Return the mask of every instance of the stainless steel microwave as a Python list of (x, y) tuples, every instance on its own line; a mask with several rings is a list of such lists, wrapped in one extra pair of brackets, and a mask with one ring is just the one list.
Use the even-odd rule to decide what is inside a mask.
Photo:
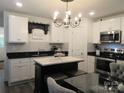
[(119, 30), (115, 30), (117, 31), (113, 31), (101, 32), (100, 35), (100, 42), (103, 43), (121, 43), (121, 38), (122, 32)]

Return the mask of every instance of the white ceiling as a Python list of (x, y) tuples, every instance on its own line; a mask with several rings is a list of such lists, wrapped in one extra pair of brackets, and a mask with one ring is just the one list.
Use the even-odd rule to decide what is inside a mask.
[[(58, 10), (59, 12), (64, 14), (65, 8), (65, 3), (60, 0), (0, 0), (0, 12), (1, 14), (4, 10), (13, 11), (25, 13), (38, 16), (52, 18), (53, 16), (54, 11)], [(82, 13), (84, 17), (89, 17), (88, 13), (91, 11), (95, 11), (96, 13), (97, 14), (92, 17), (95, 18), (96, 18), (110, 15), (124, 12), (124, 0), (74, 0), (73, 2), (69, 3), (69, 9), (73, 12), (71, 13), (75, 16), (77, 15), (74, 15), (80, 12)], [(17, 2), (15, 1), (22, 1), (24, 6), (21, 8), (16, 7), (15, 3)]]

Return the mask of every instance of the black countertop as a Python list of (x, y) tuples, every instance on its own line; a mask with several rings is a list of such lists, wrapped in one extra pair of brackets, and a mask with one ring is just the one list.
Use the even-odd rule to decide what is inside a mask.
[(100, 52), (100, 55), (99, 56), (95, 54), (97, 53), (95, 52), (88, 52), (89, 57), (90, 56), (100, 57), (113, 59), (118, 60), (124, 60), (124, 54), (122, 53), (118, 53), (106, 52)]
[(87, 54), (90, 56), (96, 56), (96, 52), (88, 52)]
[[(55, 52), (53, 51), (40, 51), (38, 56), (38, 52), (37, 51), (33, 51), (31, 52), (19, 52), (7, 53), (7, 55), (8, 59), (12, 59), (23, 58), (38, 57), (49, 56), (53, 56)], [(62, 51), (62, 53), (65, 53), (66, 57), (68, 55), (68, 51)]]

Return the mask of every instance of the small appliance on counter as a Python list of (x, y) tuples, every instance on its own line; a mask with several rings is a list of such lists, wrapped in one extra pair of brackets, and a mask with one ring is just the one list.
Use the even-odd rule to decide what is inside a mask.
[(50, 50), (55, 52), (58, 48), (56, 46), (52, 46), (51, 48), (52, 49)]
[(65, 55), (66, 54), (62, 53), (61, 49), (59, 47), (55, 52), (54, 56), (57, 57), (64, 57)]
[(54, 52), (54, 56), (57, 57), (62, 57), (66, 55), (63, 53), (62, 54), (62, 50), (56, 46), (52, 46), (51, 48), (51, 52), (52, 50)]

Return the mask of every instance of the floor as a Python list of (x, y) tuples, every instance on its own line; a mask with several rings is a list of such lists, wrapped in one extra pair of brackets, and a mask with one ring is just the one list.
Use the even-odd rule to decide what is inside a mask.
[(33, 82), (29, 82), (24, 84), (20, 84), (15, 86), (10, 86), (12, 87), (7, 86), (4, 82), (4, 73), (3, 72), (5, 71), (1, 70), (0, 71), (0, 93), (34, 93), (34, 83)]

